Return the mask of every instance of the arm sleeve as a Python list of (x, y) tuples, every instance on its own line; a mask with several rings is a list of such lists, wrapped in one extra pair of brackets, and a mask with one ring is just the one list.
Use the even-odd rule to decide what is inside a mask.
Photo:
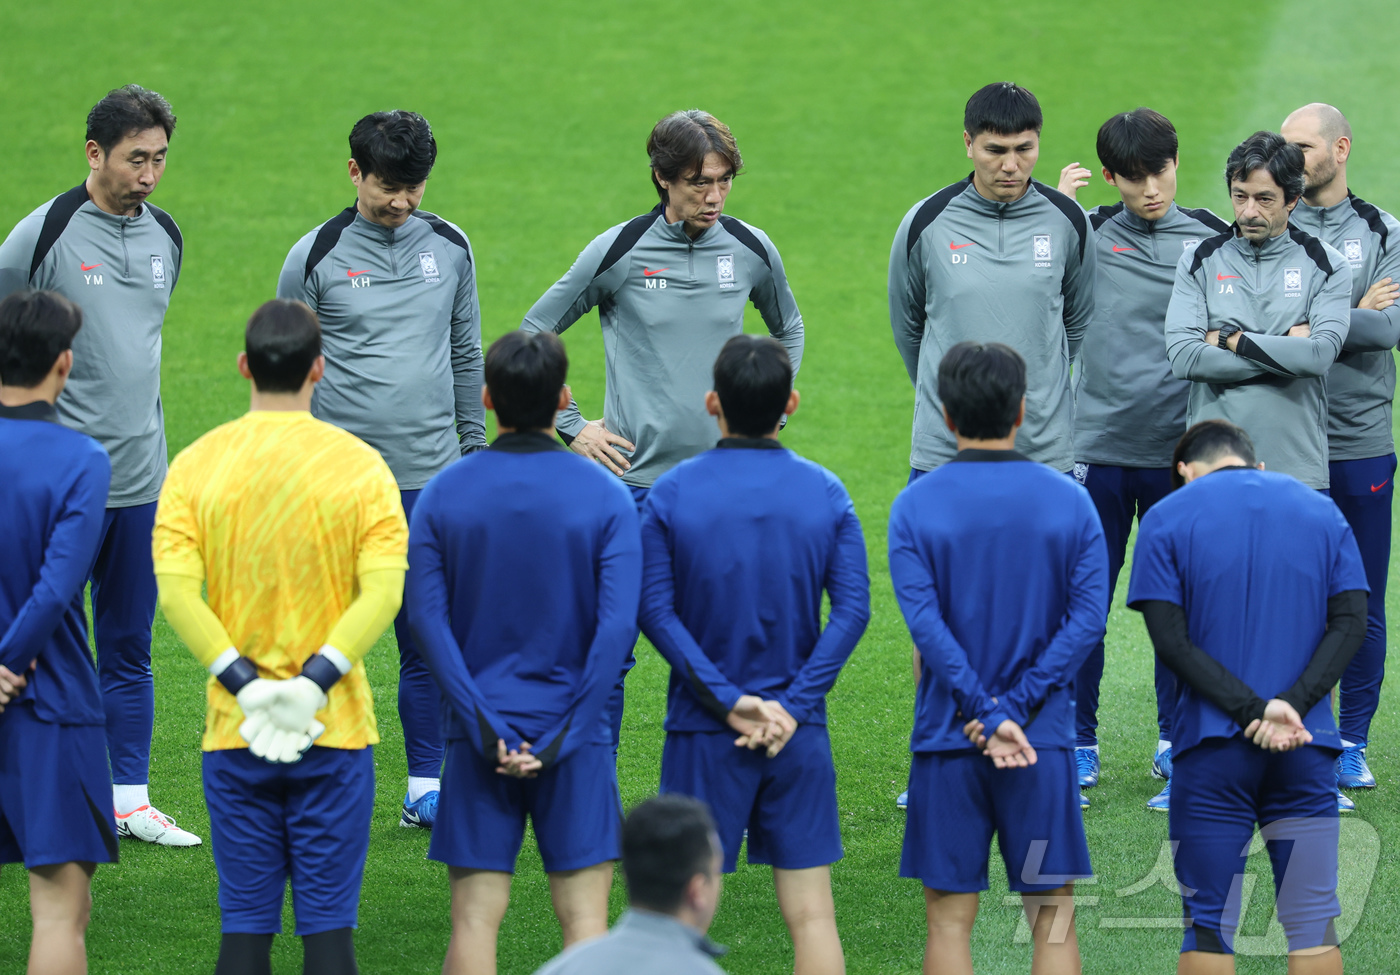
[(302, 301), (314, 311), (318, 311), (318, 296), (315, 289), (314, 274), (311, 280), (306, 276), (305, 267), (313, 233), (292, 246), (279, 275), (276, 293), (277, 298)]
[(325, 642), (341, 652), (352, 664), (360, 661), (393, 620), (402, 605), (405, 571), (400, 569), (380, 569), (357, 575), (359, 592), (335, 624)]
[(907, 239), (913, 211), (899, 226), (892, 248), (889, 267), (888, 291), (890, 318), (895, 344), (903, 360), (911, 382), (917, 387), (919, 356), (926, 323), (927, 298), (923, 239), (916, 242), (912, 250), (907, 250)]
[(1164, 328), (1167, 354), (1174, 374), (1178, 379), (1214, 383), (1236, 383), (1266, 374), (1264, 367), (1227, 349), (1209, 345), (1205, 340), (1208, 324), (1207, 306), (1201, 281), (1189, 273), (1188, 266), (1194, 256), (1188, 251), (1178, 264), (1176, 278), (1167, 311)]
[(1389, 351), (1400, 344), (1400, 304), (1393, 304), (1384, 311), (1356, 308), (1350, 309), (1350, 326), (1342, 351), (1359, 352)]
[(23, 672), (39, 656), (62, 621), (64, 614), (81, 596), (98, 547), (110, 480), (110, 464), (104, 454), (81, 470), (64, 498), (62, 507), (44, 548), (44, 555), (38, 578), (10, 624), (0, 636), (0, 664), (17, 673)]
[(1109, 602), (1109, 571), (1107, 550), (1103, 532), (1097, 516), (1086, 497), (1079, 553), (1071, 574), (1066, 615), (1059, 629), (1034, 664), (1004, 696), (1004, 706), (1012, 719), (1024, 727), (1052, 690), (1070, 685), (1084, 660), (1104, 636)]
[(1294, 685), (1277, 696), (1293, 706), (1300, 716), (1305, 716), (1339, 681), (1364, 640), (1367, 627), (1367, 593), (1363, 590), (1348, 590), (1329, 597), (1327, 605), (1327, 627), (1309, 663)]
[(627, 657), (637, 641), (638, 602), (642, 571), (642, 552), (635, 503), (620, 494), (617, 509), (613, 514), (597, 565), (598, 591), (597, 622), (581, 682), (570, 707), (559, 724), (536, 740), (534, 752), (545, 767), (558, 765), (589, 740), (589, 733), (606, 707)]
[(0, 246), (0, 300), (30, 285), (30, 272), (43, 220), (42, 215), (32, 214), (15, 226)]
[(934, 577), (930, 567), (920, 555), (900, 512), (898, 500), (889, 524), (889, 566), (895, 593), (924, 666), (949, 689), (960, 712), (969, 719), (977, 718), (989, 729), (994, 729), (1011, 716), (986, 690), (978, 674), (972, 667), (966, 653), (944, 620)]
[(462, 266), (453, 308), (451, 326), (451, 360), (453, 377), (456, 423), (461, 452), (466, 454), (486, 446), (485, 411), (481, 396), (483, 377), (483, 360), (480, 309), (476, 284), (474, 256), (469, 248), (461, 260)]
[(1266, 702), (1243, 681), (1190, 640), (1185, 610), (1175, 603), (1159, 600), (1146, 600), (1133, 605), (1142, 612), (1157, 657), (1169, 669), (1195, 691), (1230, 717), (1243, 729), (1256, 719), (1263, 718)]
[(804, 349), (804, 324), (794, 296), (791, 290), (780, 255), (765, 235), (758, 236), (768, 255), (770, 265), (760, 269), (759, 284), (750, 292), (750, 299), (762, 317), (771, 335), (783, 344), (789, 356), (794, 377), (799, 371)]
[(645, 502), (641, 530), (644, 565), (642, 578), (639, 620), (642, 631), (678, 675), (682, 677), (698, 701), (722, 723), (744, 692), (724, 675), (691, 635), (677, 614), (672, 542), (669, 530), (668, 489), (664, 486), (651, 490)]
[(833, 556), (828, 564), (824, 585), (830, 599), (830, 611), (827, 624), (806, 662), (787, 689), (777, 699), (798, 723), (810, 722), (817, 715), (817, 710), (862, 636), (870, 619), (870, 605), (866, 547), (859, 520), (849, 497), (843, 489), (838, 498), (840, 517)]
[(219, 656), (234, 645), (222, 623), (203, 598), (201, 580), (189, 575), (174, 573), (161, 573), (156, 576), (161, 609), (172, 628), (203, 667), (208, 668)]
[(1351, 288), (1350, 268), (1343, 266), (1333, 271), (1306, 310), (1311, 336), (1268, 335), (1250, 332), (1241, 333), (1235, 354), (1257, 363), (1271, 373), (1287, 377), (1317, 377), (1325, 375), (1335, 361), (1347, 338), (1350, 324), (1349, 304)]
[(1083, 247), (1070, 253), (1062, 283), (1063, 307), (1063, 321), (1071, 360), (1076, 359), (1086, 330), (1093, 316), (1095, 304), (1095, 277), (1097, 261), (1097, 250), (1093, 231), (1085, 217)]

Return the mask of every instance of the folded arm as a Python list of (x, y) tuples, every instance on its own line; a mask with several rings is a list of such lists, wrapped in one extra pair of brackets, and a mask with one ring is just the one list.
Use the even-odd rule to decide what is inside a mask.
[(1393, 350), (1400, 342), (1400, 305), (1393, 304), (1383, 311), (1366, 308), (1354, 308), (1350, 310), (1350, 327), (1342, 350), (1349, 352), (1368, 352)]
[(1184, 258), (1178, 267), (1176, 280), (1168, 307), (1165, 323), (1166, 350), (1174, 374), (1178, 379), (1214, 383), (1235, 383), (1267, 374), (1262, 366), (1230, 351), (1207, 343), (1205, 337), (1209, 324), (1207, 304), (1201, 283), (1186, 271), (1188, 258)]

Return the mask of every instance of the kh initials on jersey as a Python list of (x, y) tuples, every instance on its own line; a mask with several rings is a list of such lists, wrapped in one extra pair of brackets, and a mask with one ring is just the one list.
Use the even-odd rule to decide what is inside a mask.
[(359, 271), (351, 270), (347, 269), (347, 276), (350, 278), (351, 288), (369, 288), (371, 281), (368, 275), (368, 269)]

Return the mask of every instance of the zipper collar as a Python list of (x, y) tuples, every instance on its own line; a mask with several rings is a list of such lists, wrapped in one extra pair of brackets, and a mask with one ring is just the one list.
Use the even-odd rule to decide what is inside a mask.
[(104, 210), (93, 201), (84, 181), (80, 185), (88, 199), (79, 209), (93, 214), (113, 228), (120, 230), (132, 224), (142, 221), (150, 216), (150, 208), (142, 202), (136, 215), (113, 214)]
[(1287, 229), (1283, 233), (1270, 238), (1257, 246), (1241, 235), (1237, 222), (1230, 227), (1232, 235), (1230, 244), (1236, 251), (1252, 260), (1263, 261), (1280, 256), (1295, 245)]
[(352, 203), (351, 209), (355, 212), (351, 227), (360, 233), (378, 242), (393, 245), (406, 236), (412, 220), (412, 216), (400, 227), (396, 229), (388, 228), (367, 219), (359, 212), (357, 206)]
[(969, 174), (966, 178), (967, 188), (962, 195), (974, 210), (992, 216), (1003, 216), (1012, 211), (1033, 205), (1040, 196), (1033, 180), (1023, 195), (1015, 201), (1006, 203), (989, 200), (981, 195), (973, 184), (973, 175)]
[(665, 216), (664, 205), (658, 211), (659, 220), (656, 225), (664, 238), (689, 246), (700, 245), (709, 239), (719, 225), (718, 220), (715, 226), (708, 228), (697, 237), (692, 239), (686, 232), (684, 220), (679, 220), (673, 223), (667, 221)]
[(1138, 233), (1147, 234), (1152, 234), (1169, 227), (1177, 222), (1180, 214), (1176, 203), (1172, 202), (1169, 206), (1168, 211), (1156, 220), (1150, 221), (1138, 216), (1125, 206), (1120, 215), (1120, 221), (1127, 227)]

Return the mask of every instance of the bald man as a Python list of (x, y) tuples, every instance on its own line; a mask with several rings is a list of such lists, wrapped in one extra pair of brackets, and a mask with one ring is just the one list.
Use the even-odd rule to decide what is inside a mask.
[(1336, 248), (1352, 268), (1351, 332), (1327, 378), (1330, 493), (1349, 523), (1360, 546), (1370, 592), (1366, 640), (1341, 679), (1340, 729), (1344, 750), (1337, 762), (1338, 786), (1349, 789), (1376, 787), (1365, 756), (1371, 722), (1378, 705), (1386, 652), (1385, 595), (1390, 554), (1391, 516), (1396, 456), (1392, 434), (1392, 404), (1396, 383), (1396, 366), (1391, 351), (1400, 339), (1400, 305), (1394, 304), (1400, 288), (1400, 225), (1392, 216), (1349, 192), (1347, 169), (1353, 133), (1344, 115), (1332, 105), (1313, 103), (1294, 111), (1282, 124), (1282, 136), (1303, 148), (1305, 156), (1305, 192), (1289, 223)]

